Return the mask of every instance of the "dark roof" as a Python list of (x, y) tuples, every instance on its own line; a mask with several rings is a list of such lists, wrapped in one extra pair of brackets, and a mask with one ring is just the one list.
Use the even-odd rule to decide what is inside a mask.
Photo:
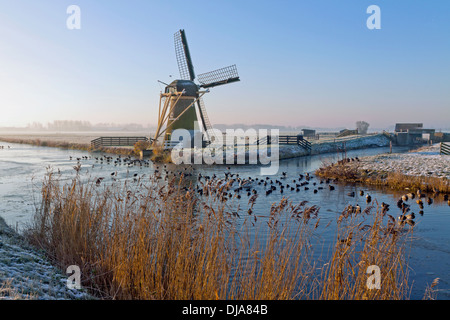
[(395, 131), (405, 131), (415, 129), (422, 129), (423, 127), (423, 123), (397, 123), (395, 126)]
[(187, 80), (175, 80), (169, 84), (170, 85), (166, 87), (165, 92), (172, 92), (176, 91), (177, 92), (181, 92), (184, 88), (185, 92), (183, 95), (188, 96), (195, 96), (195, 98), (198, 94), (198, 87), (193, 81)]

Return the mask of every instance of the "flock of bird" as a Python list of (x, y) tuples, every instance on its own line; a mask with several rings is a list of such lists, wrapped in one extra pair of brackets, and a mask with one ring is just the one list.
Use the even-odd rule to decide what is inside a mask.
[[(314, 193), (318, 193), (320, 190), (324, 189), (323, 185), (327, 185), (328, 190), (335, 190), (335, 187), (330, 184), (330, 179), (326, 179), (318, 181), (311, 181), (315, 178), (308, 173), (299, 174), (289, 180), (287, 172), (282, 172), (281, 177), (277, 178), (271, 177), (251, 178), (253, 177), (243, 178), (237, 173), (231, 173), (231, 167), (226, 167), (227, 171), (224, 172), (224, 179), (215, 174), (207, 175), (200, 173), (196, 174), (198, 183), (196, 190), (198, 193), (202, 193), (202, 187), (206, 181), (213, 182), (228, 183), (232, 187), (235, 181), (238, 186), (233, 190), (238, 200), (241, 196), (241, 191), (245, 192), (249, 195), (258, 193), (258, 186), (263, 187), (265, 195), (267, 196), (278, 190), (281, 194), (287, 191), (293, 191), (298, 192), (302, 190), (308, 190), (312, 189)], [(150, 167), (151, 162), (147, 160), (133, 159), (129, 156), (125, 157), (118, 156), (114, 157), (106, 155), (96, 157), (88, 156), (76, 157), (70, 156), (69, 160), (74, 160), (78, 161), (78, 165), (84, 160), (95, 160), (95, 163), (118, 166), (120, 165), (144, 167)], [(167, 180), (171, 177), (182, 176), (187, 177), (194, 176), (195, 167), (191, 166), (185, 166), (177, 170), (170, 170), (167, 165), (154, 165), (154, 175), (161, 177), (161, 173), (165, 174), (163, 179)], [(101, 177), (96, 181), (99, 183), (106, 178)], [(117, 171), (111, 173), (112, 177), (117, 176)], [(133, 177), (137, 177), (136, 173)]]
[(95, 160), (96, 162), (97, 163), (104, 164), (104, 163), (108, 165), (112, 164), (115, 166), (122, 165), (126, 165), (130, 167), (133, 166), (138, 166), (143, 167), (141, 166), (149, 167), (150, 165), (150, 161), (148, 160), (142, 159), (132, 159), (131, 156), (127, 156), (123, 158), (120, 154), (115, 158), (111, 156), (105, 155), (104, 155), (96, 157), (88, 156), (77, 157), (69, 156), (69, 160), (76, 160), (79, 162), (83, 160)]
[[(401, 214), (398, 217), (398, 223), (401, 224), (406, 223), (412, 226), (416, 225), (414, 220), (416, 217), (415, 213), (412, 211), (411, 206), (407, 201), (417, 198), (415, 201), (417, 203), (419, 210), (419, 214), (423, 216), (424, 202), (425, 202), (429, 205), (433, 204), (434, 201), (432, 196), (423, 193), (419, 188), (416, 193), (411, 192), (403, 195), (398, 199), (396, 205), (401, 210)], [(361, 212), (361, 208), (358, 204), (355, 206), (348, 206), (347, 209), (349, 212), (357, 214)], [(390, 209), (390, 205), (386, 203), (382, 202), (381, 205), (381, 211), (384, 216)], [(450, 200), (448, 194), (444, 194), (443, 199), (450, 207)], [(366, 201), (368, 204), (372, 202), (372, 197), (368, 194), (366, 196)], [(355, 191), (347, 194), (352, 197), (356, 196)], [(365, 192), (361, 190), (359, 195), (363, 196)], [(435, 191), (433, 196), (436, 196), (439, 192)], [(393, 218), (392, 216), (389, 217)]]
[[(254, 178), (250, 177), (243, 177), (238, 173), (231, 173), (231, 167), (226, 167), (227, 171), (219, 175), (214, 174), (208, 175), (200, 173), (196, 174), (194, 166), (187, 166), (179, 167), (175, 170), (169, 169), (168, 165), (157, 165), (153, 165), (154, 176), (167, 181), (171, 178), (181, 177), (196, 177), (196, 181), (194, 191), (200, 195), (205, 195), (214, 193), (219, 195), (222, 201), (226, 201), (232, 198), (240, 199), (244, 196), (251, 197), (261, 194), (268, 196), (277, 191), (281, 194), (285, 192), (296, 192), (312, 190), (313, 194), (325, 189), (332, 191), (336, 189), (332, 184), (330, 179), (318, 179), (308, 173), (297, 174), (289, 177), (287, 172), (282, 172), (280, 177), (275, 178), (274, 176), (258, 177)], [(411, 211), (411, 205), (407, 201), (417, 198), (416, 202), (419, 207), (421, 216), (423, 213), (424, 201), (430, 205), (433, 203), (433, 198), (424, 194), (419, 189), (415, 195), (413, 192), (405, 194), (398, 199), (397, 206), (401, 211), (398, 221), (414, 225), (415, 213)], [(123, 157), (122, 156), (114, 157), (103, 155), (98, 157), (87, 156), (77, 157), (70, 157), (70, 160), (77, 160), (79, 164), (83, 160), (93, 160), (97, 163), (117, 166), (121, 165), (142, 167), (150, 167), (150, 161), (146, 160), (133, 159), (129, 156)], [(347, 208), (348, 212), (359, 214), (362, 209), (357, 203), (356, 206), (349, 205)], [(365, 196), (367, 205), (372, 202), (372, 196), (360, 190), (358, 195)], [(381, 208), (383, 214), (390, 210), (390, 205), (382, 201)], [(348, 192), (347, 196), (352, 197), (356, 197), (356, 191)], [(450, 201), (446, 193), (443, 198), (450, 205)], [(96, 182), (98, 186), (105, 178), (101, 177)], [(117, 170), (111, 173), (113, 180), (117, 175)], [(137, 181), (138, 175), (136, 172), (133, 177)], [(185, 187), (186, 192), (192, 189)], [(360, 159), (356, 159), (352, 161), (357, 161)]]

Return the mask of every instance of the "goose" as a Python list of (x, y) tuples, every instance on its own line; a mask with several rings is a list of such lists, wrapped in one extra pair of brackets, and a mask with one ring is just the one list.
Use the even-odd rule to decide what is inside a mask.
[(404, 217), (408, 220), (410, 220), (415, 219), (415, 215), (413, 211), (411, 214), (404, 215), (406, 216)]
[(383, 202), (382, 203), (382, 213), (385, 214), (388, 210), (389, 212), (389, 204), (387, 204)]
[(407, 194), (408, 198), (413, 199), (415, 198), (415, 194), (411, 192), (412, 193), (409, 193)]

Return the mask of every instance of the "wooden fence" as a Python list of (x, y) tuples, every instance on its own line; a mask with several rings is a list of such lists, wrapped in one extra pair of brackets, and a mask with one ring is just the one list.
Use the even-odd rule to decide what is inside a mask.
[[(278, 144), (281, 145), (298, 145), (302, 147), (308, 151), (310, 154), (311, 150), (311, 143), (300, 135), (281, 135), (277, 137), (278, 139)], [(267, 137), (260, 138), (257, 142), (258, 145), (268, 145), (277, 143), (277, 141), (272, 141), (271, 136), (265, 136)]]
[(135, 143), (139, 141), (148, 141), (150, 140), (146, 137), (100, 137), (91, 141), (91, 146), (96, 149), (103, 147), (124, 146), (134, 146)]

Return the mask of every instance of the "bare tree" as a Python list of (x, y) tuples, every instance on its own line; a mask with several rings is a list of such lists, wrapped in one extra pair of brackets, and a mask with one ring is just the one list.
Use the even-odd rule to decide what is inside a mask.
[(358, 131), (359, 134), (367, 134), (368, 129), (370, 124), (364, 121), (357, 121), (356, 123), (356, 127)]

